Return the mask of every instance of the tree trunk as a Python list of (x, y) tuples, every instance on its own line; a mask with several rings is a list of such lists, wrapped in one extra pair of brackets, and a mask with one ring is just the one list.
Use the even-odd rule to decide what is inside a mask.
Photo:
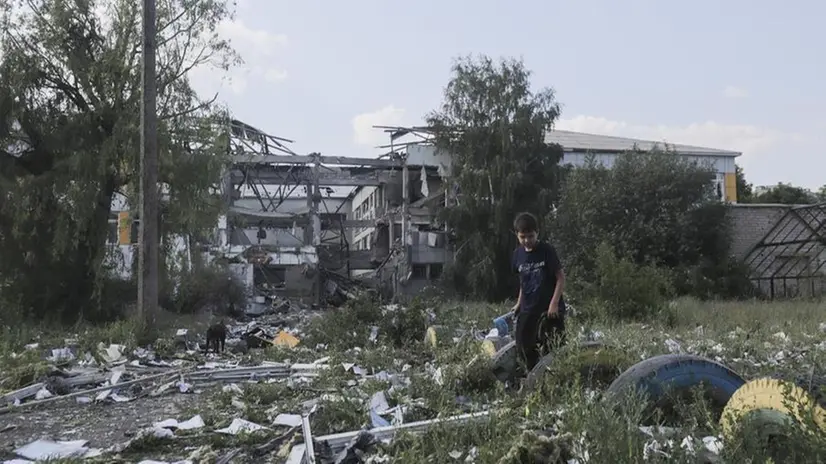
[[(94, 301), (94, 297), (98, 288), (101, 265), (107, 251), (106, 242), (111, 206), (116, 186), (115, 177), (110, 175), (100, 189), (94, 206), (95, 211), (86, 224), (79, 224), (82, 232), (77, 246), (75, 264), (77, 270), (73, 275), (66, 307), (68, 311), (63, 314), (67, 322), (82, 319), (91, 319), (96, 320), (109, 315), (102, 313), (99, 302)], [(71, 308), (78, 308), (74, 312)]]

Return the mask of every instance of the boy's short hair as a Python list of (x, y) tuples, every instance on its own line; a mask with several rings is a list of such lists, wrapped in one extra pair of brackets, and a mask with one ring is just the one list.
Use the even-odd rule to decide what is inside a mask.
[(514, 230), (518, 233), (525, 233), (538, 232), (538, 222), (536, 217), (530, 213), (524, 212), (517, 215), (514, 221)]

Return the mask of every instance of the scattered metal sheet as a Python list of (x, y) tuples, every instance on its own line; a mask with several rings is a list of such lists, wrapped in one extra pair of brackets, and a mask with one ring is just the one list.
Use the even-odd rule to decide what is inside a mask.
[[(408, 423), (396, 426), (380, 427), (368, 430), (378, 441), (392, 439), (397, 432), (416, 433), (422, 433), (434, 425), (439, 424), (462, 423), (486, 418), (490, 416), (490, 410), (481, 412), (465, 414), (438, 419)], [(342, 451), (352, 439), (363, 431), (354, 431), (328, 435), (315, 438), (315, 442), (327, 444), (334, 453)], [(285, 464), (311, 464), (315, 462), (309, 458), (307, 443), (294, 446)], [(314, 451), (310, 442), (310, 450)]]

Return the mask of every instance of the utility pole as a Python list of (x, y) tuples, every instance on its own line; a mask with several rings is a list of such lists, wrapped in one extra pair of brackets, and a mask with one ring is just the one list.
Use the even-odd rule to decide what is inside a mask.
[(156, 66), (156, 0), (143, 0), (142, 112), (141, 121), (141, 177), (140, 196), (141, 200), (139, 238), (138, 311), (148, 330), (154, 328), (158, 305), (159, 284), (158, 279), (159, 270), (158, 197), (158, 148), (156, 103), (157, 97)]

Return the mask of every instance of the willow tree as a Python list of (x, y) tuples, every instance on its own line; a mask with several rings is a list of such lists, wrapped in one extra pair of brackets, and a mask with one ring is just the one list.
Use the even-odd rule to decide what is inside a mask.
[(531, 87), (531, 74), (521, 61), (466, 57), (457, 60), (452, 69), (453, 76), (445, 89), (441, 108), (427, 116), (427, 122), (434, 130), (437, 149), (451, 154), (453, 167), (450, 193), (453, 198), (445, 210), (445, 219), (453, 231), (456, 244), (455, 262), (449, 274), (455, 286), (465, 294), (493, 299), (514, 296), (514, 278), (510, 270), (511, 253), (517, 244), (512, 229), (513, 216), (522, 211), (532, 212), (541, 220), (548, 214), (557, 195), (558, 163), (562, 155), (561, 146), (546, 143), (546, 134), (560, 114), (552, 88), (544, 88), (534, 92)]
[[(4, 300), (22, 309), (27, 316), (59, 315), (64, 318), (93, 317), (104, 271), (105, 243), (113, 196), (124, 193), (135, 210), (139, 183), (142, 19), (140, 2), (129, 0), (1, 0), (3, 34), (0, 64), (0, 186), (2, 193), (0, 212), (0, 288)], [(223, 116), (212, 100), (200, 98), (190, 85), (190, 71), (204, 65), (226, 69), (239, 59), (228, 43), (216, 33), (218, 24), (233, 15), (224, 0), (158, 0), (157, 64), (160, 180), (166, 189), (161, 230), (167, 235), (212, 225), (221, 205), (212, 192), (225, 158)]]

